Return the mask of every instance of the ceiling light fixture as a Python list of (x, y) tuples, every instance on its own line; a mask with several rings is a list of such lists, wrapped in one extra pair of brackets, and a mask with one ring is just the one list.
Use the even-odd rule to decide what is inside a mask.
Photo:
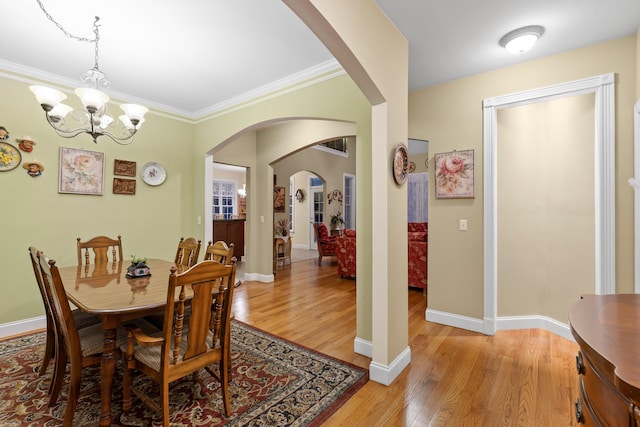
[(81, 38), (70, 34), (48, 14), (39, 0), (39, 5), (49, 20), (62, 30), (67, 37), (81, 41), (95, 44), (95, 63), (94, 68), (87, 70), (81, 77), (81, 81), (85, 86), (74, 90), (84, 106), (84, 110), (77, 110), (61, 102), (68, 97), (63, 93), (55, 89), (43, 86), (30, 86), (29, 89), (33, 92), (45, 113), (47, 121), (54, 129), (57, 134), (65, 138), (72, 138), (84, 133), (90, 134), (96, 144), (98, 137), (105, 135), (120, 144), (126, 145), (131, 143), (135, 134), (140, 128), (144, 120), (144, 116), (148, 110), (145, 106), (134, 104), (123, 104), (119, 107), (125, 112), (119, 118), (122, 123), (120, 130), (111, 131), (116, 125), (111, 126), (113, 122), (113, 118), (107, 114), (107, 104), (110, 98), (100, 88), (110, 88), (110, 83), (103, 72), (98, 68), (98, 43), (100, 38), (98, 22), (100, 18), (96, 16), (93, 26), (94, 39)]
[(532, 26), (527, 26), (516, 29), (504, 35), (499, 41), (499, 45), (511, 53), (516, 54), (521, 54), (531, 49), (536, 42), (543, 34), (545, 30), (544, 27), (537, 25), (530, 25)]

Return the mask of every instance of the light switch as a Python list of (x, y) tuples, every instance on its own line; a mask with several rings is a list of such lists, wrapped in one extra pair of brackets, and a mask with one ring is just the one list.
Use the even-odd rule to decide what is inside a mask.
[(463, 231), (467, 231), (467, 219), (460, 219), (459, 222), (459, 230)]
[(201, 216), (198, 216), (197, 219), (197, 224), (200, 225), (201, 223)]

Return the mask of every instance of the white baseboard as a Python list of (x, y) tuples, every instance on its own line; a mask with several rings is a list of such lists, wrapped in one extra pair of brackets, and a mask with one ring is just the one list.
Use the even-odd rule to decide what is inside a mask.
[(44, 315), (38, 317), (26, 319), (18, 321), (2, 324), (0, 324), (0, 338), (4, 338), (36, 331), (41, 330), (46, 328), (46, 320)]
[(372, 358), (372, 345), (371, 341), (369, 341), (356, 337), (354, 341), (354, 352), (369, 358)]
[(268, 275), (257, 273), (245, 273), (243, 282), (246, 281), (257, 281), (265, 283), (270, 283), (274, 282), (274, 275), (272, 274), (266, 274)]
[[(571, 333), (568, 325), (548, 317), (536, 315), (526, 316), (500, 317), (496, 319), (495, 328), (497, 330), (536, 329), (543, 329), (569, 340), (575, 341)], [(425, 316), (426, 320), (445, 325), (468, 330), (492, 336), (495, 331), (490, 330), (493, 326), (487, 326), (487, 322), (483, 320), (435, 310), (427, 309)]]
[(411, 352), (410, 347), (407, 346), (404, 351), (399, 354), (392, 362), (390, 365), (386, 366), (380, 364), (372, 361), (370, 364), (369, 375), (370, 380), (389, 386), (411, 362)]

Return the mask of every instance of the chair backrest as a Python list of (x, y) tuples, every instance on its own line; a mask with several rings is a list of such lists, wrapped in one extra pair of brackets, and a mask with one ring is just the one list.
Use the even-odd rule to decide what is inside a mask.
[(326, 226), (322, 223), (315, 223), (314, 225), (316, 232), (316, 239), (320, 241), (326, 240), (329, 238), (329, 234)]
[(91, 250), (94, 254), (93, 261), (94, 264), (105, 263), (109, 262), (109, 252), (111, 252), (111, 261), (114, 262), (123, 260), (123, 254), (122, 249), (121, 236), (118, 236), (117, 239), (112, 239), (106, 236), (96, 236), (87, 241), (82, 242), (80, 237), (77, 238), (77, 252), (78, 264), (82, 265), (84, 259), (84, 264), (91, 264), (90, 255)]
[(204, 260), (212, 260), (217, 261), (223, 264), (227, 264), (230, 263), (233, 256), (234, 248), (234, 244), (232, 243), (228, 245), (223, 241), (217, 241), (213, 244), (209, 240), (205, 251)]
[(66, 353), (70, 359), (76, 358), (80, 358), (82, 354), (80, 340), (75, 322), (62, 280), (54, 260), (50, 260), (41, 252), (37, 252), (38, 263), (42, 275), (43, 285), (47, 298), (49, 302), (57, 333), (62, 335)]
[(175, 259), (175, 263), (181, 265), (185, 266), (190, 267), (194, 265), (198, 262), (198, 258), (201, 245), (201, 241), (196, 239), (192, 237), (185, 238), (181, 237), (179, 242), (177, 251)]
[[(236, 268), (235, 259), (228, 266), (212, 260), (202, 261), (182, 273), (177, 274), (177, 268), (172, 266), (168, 287), (163, 329), (162, 365), (160, 369), (165, 371), (175, 369), (182, 372), (181, 363), (185, 362), (184, 373), (192, 372), (195, 366), (205, 367), (228, 356), (229, 349), (224, 344), (229, 333), (231, 308)], [(191, 311), (187, 320), (183, 315), (187, 304), (186, 292), (189, 288), (194, 292), (190, 303)], [(180, 295), (175, 303), (175, 294)], [(216, 337), (216, 330), (220, 331)]]
[(41, 269), (39, 263), (38, 254), (40, 251), (34, 247), (29, 247), (30, 258), (36, 279), (37, 284), (42, 298), (45, 311), (45, 317), (48, 330), (51, 326), (51, 328), (55, 328), (54, 320), (52, 314), (50, 304), (44, 284)]

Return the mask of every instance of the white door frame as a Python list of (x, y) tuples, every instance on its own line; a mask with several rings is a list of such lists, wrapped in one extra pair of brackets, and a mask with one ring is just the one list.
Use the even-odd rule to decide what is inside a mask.
[(495, 334), (497, 327), (497, 187), (497, 145), (498, 141), (497, 128), (497, 110), (528, 104), (589, 93), (595, 93), (595, 225), (595, 294), (615, 294), (615, 75), (610, 73), (602, 75), (552, 86), (487, 99), (483, 100), (484, 182), (484, 312), (483, 333), (491, 335)]

